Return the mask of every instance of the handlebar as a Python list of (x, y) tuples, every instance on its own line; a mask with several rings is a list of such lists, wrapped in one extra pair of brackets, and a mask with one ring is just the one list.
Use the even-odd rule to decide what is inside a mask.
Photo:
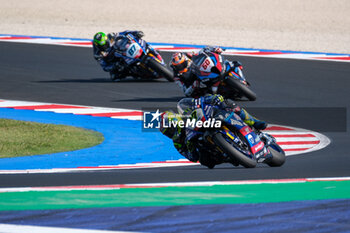
[(230, 67), (230, 69), (222, 74), (220, 74), (219, 78), (222, 79), (223, 79), (227, 76), (233, 71), (234, 71), (234, 67)]

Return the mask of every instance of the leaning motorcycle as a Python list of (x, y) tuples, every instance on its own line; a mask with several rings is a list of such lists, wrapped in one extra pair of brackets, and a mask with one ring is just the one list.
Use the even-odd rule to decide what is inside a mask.
[(114, 44), (115, 53), (113, 54), (117, 57), (122, 58), (122, 60), (125, 64), (128, 70), (128, 74), (136, 78), (146, 78), (150, 79), (165, 78), (170, 82), (174, 82), (173, 76), (173, 72), (168, 69), (165, 64), (163, 59), (160, 54), (149, 45), (145, 40), (141, 39), (137, 39), (130, 34), (128, 34), (118, 39)]
[(272, 167), (282, 166), (285, 161), (285, 153), (281, 147), (276, 142), (274, 137), (266, 133), (255, 131), (249, 126), (235, 113), (217, 109), (217, 108), (210, 105), (206, 105), (202, 103), (200, 107), (190, 114), (200, 121), (204, 121), (210, 119), (214, 119), (217, 121), (221, 121), (220, 127), (201, 128), (191, 127), (187, 128), (187, 140), (195, 140), (197, 146), (196, 150), (200, 153), (204, 151), (206, 155), (210, 156), (209, 161), (213, 161), (206, 164), (209, 168), (213, 168), (216, 164), (225, 163), (230, 163), (236, 166), (241, 165), (247, 168), (254, 168), (259, 163), (265, 163)]
[(245, 97), (249, 100), (252, 101), (256, 100), (256, 94), (250, 89), (250, 85), (245, 78), (242, 71), (242, 65), (237, 62), (230, 62), (226, 60), (224, 61), (222, 56), (219, 54), (211, 52), (205, 52), (207, 53), (202, 53), (193, 57), (193, 62), (194, 72), (197, 77), (201, 83), (205, 84), (205, 88), (200, 88), (199, 93), (196, 93), (197, 96), (202, 96), (206, 94), (220, 94), (226, 98), (233, 99), (233, 100), (238, 99)]

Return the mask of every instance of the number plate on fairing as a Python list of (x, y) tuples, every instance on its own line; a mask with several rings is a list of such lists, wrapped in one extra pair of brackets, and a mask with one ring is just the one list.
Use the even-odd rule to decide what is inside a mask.
[(137, 58), (141, 55), (142, 51), (142, 50), (139, 44), (137, 43), (132, 43), (128, 48), (126, 52), (126, 55), (131, 58)]
[(210, 58), (211, 57), (207, 57), (203, 62), (200, 67), (200, 71), (205, 72), (211, 72), (211, 68), (216, 65), (214, 63)]

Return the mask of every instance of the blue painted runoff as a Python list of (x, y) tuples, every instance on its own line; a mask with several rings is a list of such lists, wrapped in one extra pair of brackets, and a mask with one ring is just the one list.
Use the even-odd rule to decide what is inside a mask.
[(108, 118), (109, 117), (98, 117), (68, 114), (59, 114), (51, 112), (42, 112), (30, 110), (21, 110), (2, 108), (0, 111), (0, 118), (3, 118), (52, 124), (59, 124), (80, 127), (101, 132), (105, 139), (102, 144), (89, 148), (73, 151), (50, 154), (28, 156), (12, 158), (0, 158), (0, 170), (44, 169), (59, 168), (72, 168), (89, 166), (110, 165), (129, 164), (170, 160), (176, 160), (183, 158), (176, 150), (173, 146), (171, 140), (167, 138), (159, 132), (146, 132), (142, 131), (142, 122), (138, 121)]
[(126, 207), (102, 208), (47, 210), (13, 211), (0, 211), (0, 223), (12, 224), (91, 229), (148, 232), (241, 232), (239, 233), (261, 232), (350, 232), (349, 215), (350, 217), (350, 199), (335, 199), (331, 200), (298, 201), (275, 203), (245, 204), (172, 206), (148, 207)]

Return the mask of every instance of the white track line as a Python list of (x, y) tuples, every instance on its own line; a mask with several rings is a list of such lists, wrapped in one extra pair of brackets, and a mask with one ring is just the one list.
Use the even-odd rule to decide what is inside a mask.
[(168, 161), (164, 162), (146, 163), (126, 164), (114, 165), (102, 165), (94, 167), (90, 167), (68, 168), (64, 168), (42, 169), (38, 169), (16, 170), (0, 170), (0, 174), (34, 174), (57, 173), (80, 172), (96, 170), (102, 170), (125, 169), (133, 169), (156, 168), (174, 167), (179, 166), (197, 166), (200, 164), (198, 163), (193, 163), (186, 160), (181, 159), (181, 160)]
[[(271, 50), (247, 49), (241, 48), (227, 48), (224, 54), (228, 55), (239, 56), (261, 57), (278, 58), (298, 59), (309, 60), (329, 61), (338, 62), (350, 62), (350, 54), (335, 54), (302, 52), (287, 51)], [(11, 42), (31, 43), (40, 44), (45, 44), (67, 46), (88, 47), (92, 47), (91, 40), (87, 39), (81, 40), (82, 39), (76, 40), (73, 38), (49, 38), (51, 37), (37, 38), (28, 36), (7, 35), (3, 36), (0, 36), (0, 41)], [(200, 49), (195, 45), (167, 44), (160, 45), (155, 43), (154, 44), (150, 43), (155, 48), (158, 50), (172, 52), (188, 52), (197, 51)], [(26, 37), (25, 39), (22, 37)]]
[(137, 120), (141, 121), (142, 120), (142, 116), (114, 116), (110, 118), (119, 119), (124, 119), (133, 120)]
[(310, 134), (310, 131), (303, 129), (298, 129), (301, 131), (290, 131), (292, 130), (287, 131), (281, 130), (282, 131), (271, 130), (267, 130), (264, 132), (268, 132), (266, 133), (273, 135), (277, 135), (274, 137), (278, 137), (280, 135), (289, 134), (287, 135), (299, 134), (303, 134), (305, 135)]
[(66, 113), (83, 114), (81, 115), (104, 113), (108, 113), (125, 112), (131, 112), (136, 110), (122, 109), (115, 108), (117, 109), (108, 108), (102, 109), (104, 108), (98, 109), (100, 108), (84, 108), (80, 109), (38, 109), (34, 111), (51, 111), (57, 113)]
[(4, 102), (0, 102), (0, 107), (9, 107), (26, 106), (33, 106), (46, 104), (41, 102), (36, 102), (20, 101), (4, 100)]
[(121, 184), (99, 185), (83, 185), (63, 186), (29, 187), (0, 188), (0, 193), (9, 192), (30, 192), (61, 191), (84, 190), (115, 190), (125, 188), (148, 188), (171, 187), (196, 187), (203, 186), (226, 185), (247, 185), (270, 184), (275, 184), (298, 183), (315, 182), (338, 181), (349, 181), (350, 177), (327, 177), (325, 178), (303, 178), (281, 179), (250, 180), (226, 181), (211, 181), (189, 182), (179, 182), (157, 183), (149, 183), (127, 184)]
[(319, 139), (316, 137), (282, 137), (278, 138), (276, 138), (277, 142), (291, 142), (289, 141), (301, 142), (305, 141), (306, 142), (312, 141), (316, 141)]
[(22, 225), (4, 224), (0, 224), (0, 233), (133, 233), (130, 231), (118, 231), (98, 230), (83, 229), (71, 228), (52, 227), (34, 226)]
[[(282, 149), (294, 149), (307, 148), (311, 148), (317, 145), (318, 144), (310, 144), (306, 145), (281, 145)], [(287, 154), (287, 156), (289, 155), (291, 154)]]

